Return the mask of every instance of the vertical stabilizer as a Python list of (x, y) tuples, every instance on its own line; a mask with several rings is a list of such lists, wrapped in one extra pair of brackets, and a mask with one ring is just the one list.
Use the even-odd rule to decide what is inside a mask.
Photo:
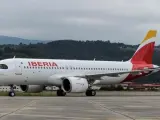
[(141, 43), (136, 51), (130, 60), (132, 63), (144, 62), (148, 64), (152, 64), (152, 59), (154, 51), (155, 41), (155, 39), (157, 32), (156, 30), (149, 30), (143, 41)]

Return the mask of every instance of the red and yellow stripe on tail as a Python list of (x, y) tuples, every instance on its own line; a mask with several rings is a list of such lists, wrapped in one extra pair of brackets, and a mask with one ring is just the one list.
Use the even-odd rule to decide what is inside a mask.
[[(148, 32), (144, 39), (141, 43), (131, 59), (130, 60), (131, 64), (132, 62), (132, 70), (135, 70), (146, 67), (151, 68), (153, 68), (152, 59), (154, 50), (155, 40), (155, 39), (157, 32), (156, 30), (152, 30), (148, 31)], [(130, 74), (121, 82), (127, 82), (138, 78), (149, 74), (150, 73), (144, 73), (143, 71), (143, 73), (139, 75), (134, 75)]]
[(155, 43), (155, 39), (157, 32), (156, 30), (149, 30), (143, 41), (141, 43), (131, 59), (130, 58), (131, 63), (135, 64), (133, 63), (145, 62), (147, 64), (152, 64), (152, 60), (154, 49)]

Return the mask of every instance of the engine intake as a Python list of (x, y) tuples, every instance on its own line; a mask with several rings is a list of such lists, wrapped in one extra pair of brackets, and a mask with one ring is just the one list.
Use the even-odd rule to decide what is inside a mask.
[(85, 92), (88, 88), (89, 85), (87, 79), (83, 78), (75, 77), (66, 77), (68, 78), (64, 78), (62, 82), (62, 89), (66, 92), (68, 93), (73, 92), (77, 92), (75, 93), (81, 92)]

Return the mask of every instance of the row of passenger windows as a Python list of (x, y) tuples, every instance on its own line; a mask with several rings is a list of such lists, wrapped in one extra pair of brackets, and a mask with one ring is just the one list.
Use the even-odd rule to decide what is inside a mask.
[(72, 68), (64, 67), (34, 67), (24, 66), (24, 69), (64, 69), (69, 70), (67, 69), (72, 70), (115, 70), (124, 71), (128, 71), (128, 69), (122, 68), (89, 68), (75, 67), (70, 67)]

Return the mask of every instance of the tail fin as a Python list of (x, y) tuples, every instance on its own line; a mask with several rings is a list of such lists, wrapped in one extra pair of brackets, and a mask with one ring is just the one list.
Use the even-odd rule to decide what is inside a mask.
[(143, 41), (141, 43), (136, 51), (130, 60), (132, 63), (144, 62), (148, 64), (152, 64), (152, 59), (154, 50), (155, 40), (155, 39), (157, 32), (156, 30), (149, 30)]

